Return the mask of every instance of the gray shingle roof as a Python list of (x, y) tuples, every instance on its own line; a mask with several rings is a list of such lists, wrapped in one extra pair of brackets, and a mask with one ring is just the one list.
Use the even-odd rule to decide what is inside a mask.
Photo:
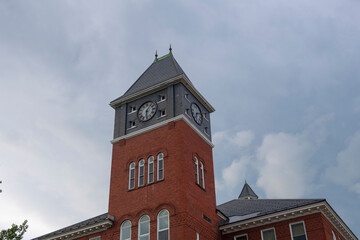
[(39, 240), (54, 236), (60, 234), (68, 232), (84, 227), (95, 224), (101, 222), (105, 220), (109, 220), (114, 221), (114, 217), (108, 214), (109, 213), (104, 213), (104, 214), (94, 217), (78, 223), (72, 225), (55, 231), (39, 237), (32, 239), (33, 240)]
[(112, 101), (110, 104), (125, 97), (145, 89), (165, 81), (180, 75), (185, 73), (175, 59), (172, 53), (170, 53), (158, 59), (158, 61), (154, 61), (148, 68), (122, 96)]
[(238, 198), (241, 199), (239, 198), (243, 199), (248, 197), (252, 197), (253, 198), (258, 199), (258, 197), (255, 193), (247, 183), (245, 183), (243, 188)]
[[(229, 218), (237, 216), (242, 217), (238, 220), (242, 220), (269, 214), (285, 210), (287, 210), (311, 204), (321, 202), (326, 200), (324, 199), (253, 199), (249, 200), (245, 199), (236, 199), (217, 206), (218, 211), (219, 210)], [(228, 222), (222, 221), (220, 225), (226, 224)]]

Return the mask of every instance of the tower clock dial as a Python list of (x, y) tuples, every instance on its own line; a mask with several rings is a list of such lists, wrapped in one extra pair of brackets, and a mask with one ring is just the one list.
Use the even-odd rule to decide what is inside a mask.
[(147, 102), (146, 102), (139, 108), (138, 115), (139, 120), (144, 122), (149, 120), (155, 115), (156, 109), (157, 108), (156, 103), (152, 102), (153, 101), (149, 101)]
[(194, 119), (196, 123), (200, 125), (202, 122), (202, 113), (199, 107), (196, 103), (192, 103), (191, 106), (191, 112)]

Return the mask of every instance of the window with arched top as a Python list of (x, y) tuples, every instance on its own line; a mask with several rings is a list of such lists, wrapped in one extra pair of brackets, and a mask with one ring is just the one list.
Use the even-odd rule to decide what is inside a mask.
[(202, 162), (200, 162), (200, 176), (201, 186), (204, 190), (205, 188), (205, 183), (204, 170), (204, 166)]
[(168, 240), (170, 239), (169, 228), (169, 214), (168, 210), (164, 209), (159, 212), (157, 220), (157, 239), (160, 240)]
[(144, 167), (145, 169), (144, 164), (145, 163), (144, 159), (142, 159), (139, 161), (138, 180), (138, 186), (143, 186), (144, 184)]
[(129, 189), (133, 189), (135, 186), (135, 164), (133, 161), (131, 164), (130, 162), (129, 171)]
[(131, 222), (128, 220), (127, 220), (123, 222), (120, 229), (120, 240), (130, 240), (131, 238)]
[(164, 178), (164, 158), (163, 153), (159, 153), (157, 157), (157, 178), (158, 182), (159, 180), (163, 180)]
[(148, 184), (151, 183), (155, 182), (154, 181), (154, 157), (152, 156), (151, 155), (148, 159)]
[(139, 219), (138, 230), (138, 240), (149, 240), (150, 238), (150, 220), (149, 216), (145, 215)]
[(196, 184), (199, 184), (199, 163), (197, 157), (195, 157), (195, 178)]

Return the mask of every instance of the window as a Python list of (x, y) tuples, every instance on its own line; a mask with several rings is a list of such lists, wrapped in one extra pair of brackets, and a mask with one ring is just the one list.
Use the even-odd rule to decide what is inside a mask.
[(136, 106), (131, 106), (130, 109), (130, 113), (136, 112)]
[(127, 220), (123, 222), (121, 226), (120, 233), (120, 240), (130, 240), (131, 238), (131, 222), (128, 220)]
[(102, 238), (100, 236), (96, 236), (96, 237), (89, 238), (89, 240), (100, 240)]
[(165, 101), (166, 100), (166, 96), (164, 95), (159, 95), (159, 101)]
[(273, 227), (272, 229), (268, 229), (264, 230), (261, 231), (262, 236), (262, 240), (276, 240), (276, 237), (275, 230)]
[(150, 220), (149, 216), (145, 215), (139, 219), (138, 236), (138, 240), (149, 240), (150, 238)]
[(135, 186), (135, 164), (133, 161), (130, 165), (129, 170), (129, 189), (133, 189)]
[(199, 184), (199, 165), (198, 167), (199, 163), (198, 165), (198, 160), (195, 156), (195, 178), (196, 184)]
[(304, 222), (298, 222), (300, 223), (296, 223), (290, 224), (291, 231), (291, 235), (293, 240), (307, 240), (306, 233), (305, 229)]
[(151, 155), (148, 159), (148, 183), (153, 183), (154, 181), (154, 157), (152, 156)]
[(144, 159), (141, 159), (139, 162), (138, 178), (138, 186), (143, 186), (144, 184)]
[(235, 235), (234, 240), (247, 240), (248, 238), (247, 239), (247, 234), (242, 235), (236, 236)]
[(160, 110), (160, 117), (162, 117), (166, 116), (166, 111), (164, 110)]
[(199, 240), (200, 239), (199, 234), (197, 231), (196, 236), (196, 240)]
[(157, 180), (163, 180), (164, 178), (164, 164), (163, 153), (159, 153), (157, 157)]
[(157, 239), (160, 240), (169, 240), (169, 212), (165, 209), (164, 209), (159, 212), (157, 222), (157, 228), (158, 235)]
[(333, 230), (332, 233), (333, 240), (336, 240), (336, 236)]
[(204, 167), (202, 162), (200, 162), (200, 173), (201, 187), (205, 189), (205, 185), (204, 172)]
[(136, 125), (135, 121), (129, 121), (129, 127), (132, 128), (136, 127)]

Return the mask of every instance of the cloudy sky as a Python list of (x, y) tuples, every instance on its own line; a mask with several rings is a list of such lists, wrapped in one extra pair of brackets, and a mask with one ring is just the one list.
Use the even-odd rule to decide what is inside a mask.
[(30, 227), (26, 235), (26, 240), (106, 212), (108, 201), (114, 111), (107, 103), (122, 95), (153, 61), (155, 49), (161, 55), (167, 54), (171, 42), (175, 57), (196, 87), (217, 110), (212, 116), (217, 204), (236, 198), (246, 180), (261, 198), (325, 198), (354, 232), (360, 237), (360, 68), (360, 2), (356, 0), (288, 0), (172, 1), (161, 0), (107, 1), (24, 0), (20, 1), (0, 1), (0, 178), (3, 182), (0, 187), (0, 230), (28, 218)]

